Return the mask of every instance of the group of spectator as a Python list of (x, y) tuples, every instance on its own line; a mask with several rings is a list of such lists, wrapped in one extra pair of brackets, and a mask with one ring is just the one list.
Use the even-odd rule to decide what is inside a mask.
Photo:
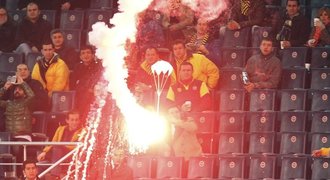
[[(127, 64), (134, 63), (138, 65), (132, 79), (136, 96), (139, 103), (145, 106), (152, 105), (153, 102), (140, 95), (148, 95), (155, 90), (154, 78), (152, 73), (151, 66), (160, 59), (159, 48), (169, 48), (172, 54), (166, 59), (172, 66), (174, 70), (169, 76), (165, 91), (167, 100), (164, 104), (169, 117), (169, 123), (173, 125), (175, 132), (172, 137), (171, 143), (174, 155), (183, 156), (187, 160), (192, 156), (197, 156), (201, 154), (202, 150), (196, 136), (197, 126), (189, 113), (213, 110), (210, 91), (217, 88), (219, 77), (221, 73), (214, 61), (220, 57), (218, 52), (226, 31), (234, 31), (255, 26), (272, 26), (271, 36), (262, 40), (260, 44), (260, 53), (249, 58), (244, 69), (248, 74), (249, 82), (243, 85), (248, 92), (262, 88), (273, 89), (277, 88), (281, 78), (281, 63), (274, 52), (274, 47), (286, 48), (307, 46), (312, 47), (330, 45), (330, 9), (326, 7), (321, 8), (311, 29), (310, 20), (299, 11), (300, 5), (299, 0), (286, 0), (286, 11), (279, 20), (272, 24), (265, 24), (266, 14), (266, 1), (254, 0), (241, 0), (230, 1), (231, 15), (224, 21), (220, 23), (219, 33), (214, 31), (213, 23), (204, 18), (196, 17), (192, 9), (185, 5), (179, 0), (167, 0), (167, 9), (159, 13), (149, 9), (139, 15), (137, 42), (130, 45), (130, 49), (135, 49), (137, 57), (127, 56)], [(93, 99), (93, 87), (101, 76), (102, 68), (101, 64), (96, 60), (93, 46), (82, 46), (78, 56), (73, 48), (65, 46), (64, 35), (59, 29), (52, 29), (50, 23), (41, 18), (39, 6), (36, 2), (20, 1), (20, 9), (26, 9), (27, 15), (25, 19), (17, 25), (11, 21), (5, 8), (0, 7), (0, 52), (18, 52), (26, 55), (31, 52), (41, 52), (42, 56), (30, 71), (24, 63), (17, 66), (17, 82), (6, 82), (0, 93), (1, 98), (0, 105), (5, 108), (5, 130), (10, 132), (14, 135), (30, 134), (33, 126), (31, 112), (37, 110), (50, 110), (47, 106), (54, 91), (76, 90), (76, 105), (80, 112), (69, 113), (67, 120), (68, 126), (60, 127), (52, 140), (57, 141), (63, 141), (62, 134), (66, 141), (76, 140), (77, 130), (81, 130), (82, 121), (89, 109), (89, 105)], [(80, 5), (85, 7), (83, 1), (65, 1), (61, 0), (53, 7), (57, 10), (67, 10)], [(50, 148), (46, 147), (43, 153), (38, 156), (38, 160), (43, 160)], [(78, 118), (80, 125), (76, 125)], [(191, 28), (195, 25), (195, 30)]]

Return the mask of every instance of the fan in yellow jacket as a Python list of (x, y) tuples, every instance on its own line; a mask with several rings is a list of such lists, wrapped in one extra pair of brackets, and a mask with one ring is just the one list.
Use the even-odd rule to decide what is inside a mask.
[(41, 51), (44, 57), (37, 61), (37, 62), (34, 66), (32, 73), (32, 79), (38, 80), (48, 92), (48, 96), (50, 97), (53, 91), (62, 91), (69, 90), (69, 76), (70, 72), (69, 69), (63, 60), (59, 58), (57, 54), (54, 51), (54, 46), (50, 43), (47, 42), (42, 45), (42, 49)]
[(312, 156), (317, 157), (330, 157), (330, 147), (326, 148), (325, 147), (318, 150), (314, 150), (312, 153)]
[[(67, 125), (61, 126), (58, 127), (53, 137), (52, 142), (74, 142), (78, 141), (82, 132), (82, 123), (79, 116), (79, 112), (74, 110), (73, 110), (68, 113), (66, 120)], [(44, 160), (46, 156), (46, 154), (50, 152), (53, 148), (61, 148), (62, 153), (66, 153), (75, 148), (75, 146), (67, 146), (64, 148), (61, 146), (46, 146), (43, 150), (43, 152), (38, 155), (37, 159), (40, 161)], [(53, 153), (53, 156), (55, 156), (61, 157), (61, 155)], [(66, 154), (62, 154), (62, 156), (64, 155)], [(51, 158), (54, 159), (53, 157)]]

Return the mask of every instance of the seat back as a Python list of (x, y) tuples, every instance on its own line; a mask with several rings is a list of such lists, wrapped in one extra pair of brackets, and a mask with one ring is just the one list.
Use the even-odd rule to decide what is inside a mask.
[(133, 171), (133, 177), (136, 178), (151, 178), (152, 166), (152, 164), (153, 158), (149, 156), (132, 156), (127, 159), (127, 164)]
[(272, 27), (265, 27), (257, 26), (253, 26), (252, 29), (252, 38), (251, 36), (252, 43), (252, 47), (259, 47), (261, 42), (263, 38), (265, 38), (269, 37), (270, 33), (271, 33)]
[(321, 68), (330, 67), (330, 63), (329, 59), (330, 55), (330, 48), (322, 47), (314, 47), (316, 48), (312, 48), (311, 63), (311, 68)]
[(330, 133), (312, 133), (311, 145), (311, 149), (312, 151), (315, 150), (320, 149), (324, 147), (330, 147)]
[(85, 22), (87, 22), (85, 29), (91, 30), (92, 29), (92, 25), (96, 23), (97, 22), (103, 22), (108, 25), (110, 24), (110, 20), (113, 16), (114, 12), (111, 10), (94, 9), (90, 9), (86, 11), (86, 15), (85, 18), (86, 18)]
[(56, 14), (56, 11), (54, 10), (41, 10), (41, 14), (43, 19), (49, 22), (50, 22), (50, 23), (54, 29), (55, 26)]
[(249, 128), (249, 132), (274, 132), (275, 130), (276, 112), (265, 111), (263, 112), (247, 112), (247, 115), (246, 122), (249, 122), (250, 126)]
[(304, 47), (290, 47), (292, 48), (287, 48), (283, 49), (280, 51), (282, 62), (282, 66), (283, 68), (298, 67), (305, 67), (306, 60), (307, 56), (307, 52), (308, 48)]
[(247, 48), (244, 48), (240, 47), (238, 48), (223, 48), (221, 49), (222, 57), (220, 61), (216, 63), (218, 66), (219, 67), (244, 67), (246, 63), (247, 57)]
[(77, 29), (61, 29), (61, 30), (65, 35), (65, 41), (66, 45), (68, 45), (70, 47), (77, 49), (75, 50), (80, 49), (81, 43), (81, 31)]
[(244, 110), (244, 104), (245, 94), (244, 90), (223, 90), (221, 91), (220, 92), (220, 110), (221, 112), (225, 111)]
[(329, 167), (330, 162), (330, 158), (314, 158), (313, 162), (312, 171), (312, 175), (311, 179), (316, 180), (325, 179), (329, 179), (330, 175), (330, 165)]
[(231, 30), (226, 29), (224, 38), (223, 47), (248, 47), (250, 35), (251, 35), (251, 28), (249, 27), (248, 27), (238, 30), (231, 31)]
[(79, 29), (79, 30), (83, 29), (84, 13), (84, 11), (78, 10), (69, 10), (65, 11), (61, 11), (60, 28), (63, 29)]
[(301, 88), (305, 88), (306, 84), (306, 82), (307, 70), (304, 68), (285, 68), (282, 70), (281, 81), (281, 88), (284, 89), (290, 89)]
[(249, 145), (249, 153), (252, 154), (269, 153), (273, 153), (274, 151), (274, 145), (275, 137), (275, 133), (271, 132), (253, 132), (248, 134), (250, 138)]
[(219, 116), (218, 120), (219, 124), (219, 132), (244, 132), (245, 113), (243, 112), (222, 112), (218, 114), (220, 115)]
[(33, 68), (37, 61), (38, 60), (42, 58), (42, 54), (38, 52), (31, 52), (27, 54), (25, 62), (27, 65), (30, 71), (32, 72)]
[(219, 165), (218, 178), (223, 179), (224, 179), (231, 178), (229, 179), (236, 178), (244, 178), (245, 156), (236, 156), (224, 155), (220, 155), (219, 160)]
[(276, 157), (272, 156), (257, 156), (255, 155), (250, 157), (250, 162), (249, 179), (260, 179), (269, 178), (274, 179), (275, 177), (275, 169)]
[(281, 135), (281, 141), (280, 150), (280, 154), (288, 154), (303, 153), (304, 155), (305, 151), (306, 147), (305, 148), (306, 140), (306, 133), (304, 132), (282, 132)]
[(33, 118), (35, 119), (35, 123), (34, 124), (32, 127), (32, 132), (37, 133), (41, 133), (46, 134), (47, 132), (47, 116), (46, 112), (40, 111), (36, 111), (32, 113)]
[(23, 20), (26, 15), (26, 11), (22, 10), (12, 10), (8, 11), (8, 16), (10, 16), (14, 22), (18, 23), (17, 24), (19, 23)]
[(219, 141), (218, 154), (239, 153), (243, 153), (244, 135), (243, 133), (237, 133), (231, 132), (233, 133), (219, 133)]
[(330, 105), (330, 99), (329, 101), (330, 95), (330, 91), (329, 89), (325, 90), (326, 89), (322, 90), (312, 90), (311, 92), (312, 96), (312, 100), (311, 109), (313, 111), (324, 111), (329, 109)]
[(193, 157), (189, 159), (188, 172), (187, 177), (188, 179), (203, 178), (213, 178), (214, 171), (215, 159), (212, 157)]
[(319, 89), (330, 88), (330, 68), (312, 68), (311, 71), (312, 76), (311, 77), (311, 89)]
[(282, 157), (281, 158), (281, 172), (280, 179), (305, 179), (306, 177), (307, 159), (307, 157), (286, 156), (284, 156)]
[(157, 159), (157, 163), (156, 178), (160, 179), (171, 178), (182, 178), (182, 169), (183, 161), (182, 157), (158, 157)]
[[(11, 134), (8, 132), (0, 132), (0, 141), (11, 141)], [(10, 146), (4, 145), (2, 146), (0, 146), (0, 154), (10, 154)]]
[(73, 109), (74, 108), (75, 100), (75, 91), (54, 91), (52, 94), (52, 112), (67, 112)]
[(192, 116), (194, 120), (198, 127), (197, 132), (214, 132), (215, 127), (214, 125), (215, 123), (216, 113), (212, 112), (195, 112), (191, 114), (188, 116)]
[(281, 124), (280, 129), (281, 132), (289, 132), (287, 131), (294, 132), (304, 132), (307, 118), (307, 112), (305, 111), (288, 111), (286, 112), (279, 112), (278, 115), (278, 120), (280, 123)]
[(221, 75), (219, 79), (219, 85), (220, 89), (243, 89), (243, 84), (241, 76), (242, 76), (242, 68), (222, 68), (220, 69)]
[(113, 4), (112, 5), (113, 1), (111, 0), (91, 0), (90, 3), (90, 8), (94, 9), (107, 8), (111, 8)]
[(301, 89), (299, 90), (281, 90), (281, 98), (280, 111), (286, 111), (301, 110), (305, 110), (306, 106), (306, 102), (307, 92), (306, 90)]
[(330, 113), (329, 111), (325, 112), (318, 112), (316, 111), (311, 113), (311, 123), (312, 121), (311, 128), (311, 132), (324, 133), (330, 133)]
[(274, 110), (275, 108), (275, 98), (276, 92), (275, 90), (265, 89), (255, 89), (250, 92), (250, 105), (249, 107), (250, 111), (255, 111), (270, 110)]
[(0, 56), (0, 72), (16, 72), (16, 69), (17, 65), (23, 63), (23, 55), (18, 53), (1, 53)]

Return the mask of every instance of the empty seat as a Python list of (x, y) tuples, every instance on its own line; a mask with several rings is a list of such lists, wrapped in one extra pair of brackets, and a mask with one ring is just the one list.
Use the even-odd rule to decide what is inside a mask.
[(330, 88), (330, 68), (314, 68), (310, 70), (312, 75), (311, 78), (311, 89), (319, 89)]
[(240, 110), (244, 110), (244, 105), (245, 91), (243, 90), (221, 90), (220, 93), (220, 111), (229, 111)]
[(61, 30), (65, 35), (65, 41), (67, 45), (76, 49), (80, 49), (81, 41), (81, 31), (76, 29), (61, 29)]
[(330, 0), (314, 0), (310, 2), (312, 7), (318, 7), (319, 8), (325, 5), (326, 4), (330, 4)]
[(329, 89), (327, 90), (315, 90), (311, 91), (312, 99), (311, 110), (314, 111), (324, 111), (329, 109), (330, 105), (330, 99), (329, 101), (330, 95), (330, 91)]
[(249, 142), (249, 152), (250, 154), (269, 153), (273, 153), (274, 151), (274, 145), (275, 137), (275, 133), (271, 132), (255, 132), (247, 134), (250, 138)]
[(0, 72), (16, 72), (16, 69), (17, 65), (23, 63), (23, 58), (22, 54), (14, 53), (1, 53), (0, 56)]
[(215, 158), (211, 157), (193, 157), (189, 159), (188, 172), (187, 177), (188, 179), (203, 178), (213, 178), (215, 161)]
[(243, 153), (244, 135), (243, 133), (239, 133), (229, 132), (227, 133), (219, 133), (219, 139), (218, 154), (239, 153)]
[(330, 63), (329, 59), (330, 55), (330, 48), (322, 47), (314, 47), (316, 48), (312, 48), (311, 63), (311, 68), (315, 68), (330, 67)]
[(306, 111), (291, 111), (289, 112), (278, 112), (278, 120), (280, 123), (280, 131), (283, 132), (289, 132), (287, 131), (294, 132), (304, 132), (306, 123), (307, 115)]
[(300, 153), (304, 154), (305, 152), (306, 146), (305, 148), (306, 137), (306, 133), (304, 132), (282, 132), (281, 135), (281, 141), (280, 150), (280, 154), (291, 154)]
[(112, 6), (113, 1), (111, 0), (91, 0), (90, 3), (90, 8), (94, 9), (107, 8), (111, 8)]
[(183, 161), (182, 157), (157, 157), (157, 163), (156, 178), (162, 179), (167, 178), (181, 178), (182, 176), (182, 169)]
[(244, 67), (246, 63), (247, 57), (247, 49), (245, 48), (222, 48), (221, 51), (222, 55), (220, 61), (215, 63), (219, 66), (217, 67)]
[(275, 108), (275, 98), (276, 92), (275, 90), (267, 89), (255, 89), (251, 91), (250, 96), (250, 105), (249, 107), (250, 111), (257, 111), (270, 110), (274, 110)]
[(113, 11), (109, 10), (92, 9), (88, 9), (90, 10), (87, 10), (85, 18), (86, 18), (86, 23), (87, 21), (86, 27), (87, 25), (86, 29), (90, 30), (92, 29), (92, 25), (96, 23), (97, 22), (103, 22), (107, 24), (108, 25), (110, 24), (110, 20), (112, 17), (114, 13)]
[(330, 165), (330, 158), (313, 158), (312, 175), (311, 179), (314, 180), (322, 180), (329, 179), (330, 175), (330, 168), (329, 163)]
[(306, 82), (307, 70), (304, 68), (286, 68), (282, 70), (281, 87), (283, 89), (290, 89), (301, 88), (305, 88)]
[(281, 159), (281, 172), (280, 179), (305, 179), (306, 177), (307, 159), (307, 157), (288, 156), (282, 156)]
[(37, 61), (38, 60), (42, 58), (42, 54), (38, 52), (31, 52), (27, 54), (25, 62), (27, 65), (30, 71), (32, 72), (34, 66)]
[(189, 116), (192, 116), (194, 120), (198, 127), (197, 133), (198, 132), (214, 132), (215, 127), (214, 125), (215, 123), (216, 113), (212, 112), (197, 112), (189, 114)]
[(219, 124), (219, 132), (242, 132), (244, 131), (245, 113), (243, 112), (222, 112), (218, 114), (220, 115), (219, 116), (218, 120)]
[(270, 178), (274, 179), (275, 177), (275, 168), (276, 158), (277, 157), (273, 156), (252, 155), (250, 158), (250, 164), (249, 175), (249, 179), (259, 179)]
[(7, 80), (8, 76), (14, 76), (15, 74), (16, 73), (12, 71), (10, 72), (1, 72), (0, 70), (0, 80), (4, 81), (5, 83)]
[(60, 28), (63, 29), (83, 29), (84, 13), (84, 11), (78, 10), (69, 10), (65, 11), (61, 11)]
[(55, 26), (56, 14), (56, 11), (54, 10), (41, 10), (41, 15), (43, 19), (49, 22), (50, 22), (50, 23), (54, 29)]
[(8, 11), (8, 16), (10, 16), (14, 22), (18, 23), (17, 24), (21, 22), (26, 15), (26, 11), (22, 10), (10, 10), (12, 11)]
[(311, 128), (311, 132), (328, 133), (330, 133), (330, 111), (326, 111), (328, 112), (312, 112), (311, 115), (311, 123), (312, 121)]
[(303, 89), (297, 89), (293, 90), (281, 90), (281, 98), (280, 111), (286, 111), (301, 110), (305, 110), (306, 104), (307, 91)]
[(223, 47), (248, 47), (250, 35), (251, 33), (251, 28), (247, 27), (239, 30), (237, 30), (232, 31), (227, 29), (226, 29), (224, 38)]
[(223, 155), (220, 155), (219, 160), (219, 165), (218, 178), (221, 179), (225, 179), (240, 178), (244, 178), (244, 177), (245, 157), (243, 156), (224, 155)]
[(304, 47), (293, 47), (289, 48), (286, 48), (280, 51), (281, 55), (282, 63), (282, 67), (286, 68), (293, 67), (305, 67), (305, 64), (307, 56), (307, 52), (308, 48)]
[(37, 133), (41, 133), (46, 134), (47, 132), (47, 116), (46, 112), (41, 111), (37, 111), (32, 113), (32, 116), (35, 120), (35, 122), (32, 127), (32, 132)]
[(57, 128), (59, 125), (63, 125), (65, 122), (65, 120), (67, 117), (66, 113), (55, 112), (51, 112), (46, 114), (47, 128), (46, 136), (47, 135), (49, 137), (53, 137)]
[(153, 161), (152, 157), (146, 156), (130, 156), (127, 161), (127, 165), (133, 170), (133, 174), (134, 178), (151, 178), (152, 166), (152, 161)]
[(265, 111), (263, 112), (247, 112), (247, 121), (245, 122), (249, 122), (250, 125), (249, 130), (251, 132), (274, 132), (275, 130), (276, 112)]
[(242, 68), (235, 67), (237, 68), (222, 68), (220, 69), (221, 75), (219, 79), (219, 85), (220, 89), (243, 89), (243, 84), (241, 76), (242, 76)]
[(311, 151), (319, 149), (325, 147), (330, 147), (330, 133), (312, 133), (311, 146)]
[(265, 27), (257, 26), (253, 26), (252, 29), (252, 38), (251, 36), (252, 43), (252, 47), (259, 47), (261, 42), (263, 38), (269, 37), (270, 33), (271, 33), (272, 27)]
[(52, 94), (52, 112), (67, 112), (73, 109), (74, 108), (75, 96), (75, 91), (54, 91)]

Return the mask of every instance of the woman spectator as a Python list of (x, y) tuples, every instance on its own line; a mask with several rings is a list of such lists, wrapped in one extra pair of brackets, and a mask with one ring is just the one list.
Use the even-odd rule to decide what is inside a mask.
[(327, 7), (323, 7), (319, 10), (318, 14), (318, 18), (315, 18), (314, 21), (314, 26), (312, 32), (308, 41), (307, 44), (309, 47), (324, 46), (330, 46), (330, 9)]

